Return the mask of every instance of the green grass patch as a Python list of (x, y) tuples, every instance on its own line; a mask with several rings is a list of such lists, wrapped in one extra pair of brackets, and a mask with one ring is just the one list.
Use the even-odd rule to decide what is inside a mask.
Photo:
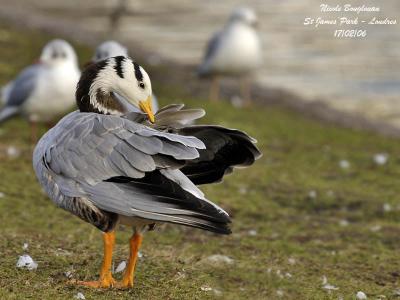
[[(279, 108), (259, 107), (237, 109), (226, 103), (213, 103), (185, 97), (183, 91), (155, 82), (156, 92), (162, 103), (183, 102), (192, 107), (204, 107), (208, 113), (202, 122), (219, 124), (244, 130), (256, 138), (264, 155), (252, 168), (237, 170), (221, 184), (203, 187), (208, 197), (226, 209), (233, 217), (232, 236), (219, 236), (193, 229), (167, 225), (145, 235), (141, 258), (137, 269), (135, 287), (131, 290), (93, 290), (68, 285), (64, 273), (70, 271), (77, 280), (96, 280), (102, 257), (101, 234), (98, 230), (56, 207), (41, 191), (32, 169), (28, 125), (23, 119), (14, 119), (0, 126), (0, 192), (5, 194), (0, 199), (0, 218), (2, 227), (0, 241), (0, 299), (71, 299), (80, 291), (89, 299), (339, 299), (355, 299), (356, 291), (363, 290), (370, 299), (394, 299), (399, 284), (400, 266), (398, 255), (400, 242), (399, 209), (400, 141), (366, 133), (324, 125)], [(12, 78), (25, 66), (37, 58), (43, 44), (50, 38), (37, 32), (21, 31), (2, 25), (0, 29), (0, 82), (4, 83)], [(127, 258), (130, 230), (126, 228), (117, 231), (117, 245), (114, 257), (116, 265)], [(39, 263), (37, 271), (16, 269), (17, 258), (24, 253), (31, 255)], [(233, 259), (233, 264), (213, 264), (207, 262), (207, 257), (216, 254), (226, 255)], [(387, 164), (378, 167), (373, 161), (373, 155), (382, 151), (390, 156)], [(76, 44), (82, 64), (92, 55), (90, 50)], [(6, 154), (10, 144), (21, 150), (20, 156), (14, 159)], [(339, 289), (329, 291), (323, 288), (322, 276)], [(345, 170), (338, 165), (341, 160), (348, 160), (351, 166)], [(29, 243), (28, 251), (22, 249), (23, 243)]]

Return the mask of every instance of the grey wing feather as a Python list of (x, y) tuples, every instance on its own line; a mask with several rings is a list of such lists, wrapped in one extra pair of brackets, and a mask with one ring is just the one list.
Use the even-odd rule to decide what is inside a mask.
[(43, 66), (39, 64), (35, 64), (23, 70), (19, 75), (14, 81), (11, 89), (8, 94), (8, 99), (6, 99), (6, 106), (20, 106), (26, 101), (33, 91), (37, 82), (38, 74), (43, 67)]
[(2, 90), (2, 100), (5, 104), (0, 111), (0, 123), (6, 120), (19, 112), (20, 106), (27, 100), (29, 96), (32, 92), (36, 83), (37, 78), (37, 74), (39, 66), (37, 65), (33, 65), (23, 70), (16, 79), (5, 86)]
[[(60, 190), (71, 195), (71, 179), (75, 183), (76, 197), (87, 198), (99, 209), (113, 213), (187, 225), (222, 233), (229, 233), (229, 217), (224, 211), (204, 198), (203, 194), (179, 171), (162, 169), (173, 161), (192, 159), (199, 156), (197, 149), (204, 149), (204, 145), (198, 138), (160, 132), (118, 117), (74, 112), (66, 117), (40, 140), (34, 154), (34, 166), (45, 164), (53, 176), (58, 178)], [(147, 154), (155, 151), (152, 147), (159, 151), (155, 154)], [(87, 128), (92, 128), (91, 132), (87, 134)], [(64, 179), (70, 183), (63, 184)], [(104, 130), (96, 127), (103, 126)]]
[(19, 108), (15, 106), (7, 107), (8, 106), (4, 107), (0, 110), (0, 122), (2, 122), (6, 120), (19, 112)]
[(198, 70), (198, 75), (200, 76), (204, 76), (208, 75), (210, 67), (210, 64), (212, 60), (216, 54), (220, 46), (221, 42), (222, 34), (221, 32), (216, 32), (213, 36), (208, 43), (203, 61)]
[(256, 146), (257, 141), (252, 137), (241, 131), (213, 125), (184, 126), (188, 123), (193, 120), (193, 116), (200, 116), (204, 115), (204, 110), (188, 109), (184, 109), (184, 105), (180, 104), (172, 104), (160, 109), (156, 115), (154, 124), (149, 123), (146, 118), (136, 115), (131, 117), (147, 125), (152, 127), (177, 133), (181, 135), (193, 136), (202, 141), (206, 147), (199, 150), (200, 156), (196, 159), (187, 161), (181, 168), (182, 172), (192, 181), (196, 184), (204, 184), (222, 181), (224, 175), (231, 173), (235, 167), (243, 167), (250, 166), (257, 159), (261, 157), (261, 153)]
[(7, 100), (9, 97), (9, 95), (14, 83), (14, 81), (11, 81), (6, 84), (6, 85), (1, 88), (1, 100), (3, 104), (6, 104)]

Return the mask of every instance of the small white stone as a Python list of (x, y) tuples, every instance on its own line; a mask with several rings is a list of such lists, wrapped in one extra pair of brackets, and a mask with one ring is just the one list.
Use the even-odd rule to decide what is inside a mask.
[(221, 290), (217, 289), (214, 289), (213, 291), (215, 295), (219, 297), (223, 295), (221, 294), (223, 294)]
[(379, 225), (375, 225), (371, 227), (370, 226), (370, 230), (373, 232), (377, 232), (381, 230), (381, 226)]
[(139, 258), (143, 258), (143, 254), (140, 250), (137, 255), (138, 257)]
[(358, 291), (356, 295), (356, 299), (359, 300), (363, 300), (367, 299), (367, 297), (365, 293), (361, 291)]
[(257, 231), (255, 230), (249, 230), (248, 233), (248, 235), (252, 236), (256, 236), (257, 235)]
[(292, 265), (296, 264), (296, 260), (293, 258), (289, 258), (288, 261), (289, 264)]
[(324, 284), (323, 287), (324, 289), (329, 290), (338, 290), (339, 288), (333, 285), (326, 283), (328, 284)]
[(348, 160), (342, 159), (343, 160), (339, 161), (339, 165), (342, 169), (346, 169), (350, 168), (350, 164)]
[(1, 192), (0, 193), (0, 198), (4, 198), (5, 197), (5, 193)]
[(317, 197), (317, 192), (314, 190), (309, 191), (309, 195), (308, 193), (309, 198), (314, 199)]
[(216, 254), (208, 257), (207, 258), (208, 261), (214, 263), (220, 263), (233, 264), (234, 262), (235, 261), (231, 258), (227, 256), (218, 254)]
[(392, 207), (391, 204), (387, 203), (386, 202), (383, 206), (383, 210), (384, 212), (388, 212), (392, 211)]
[(207, 286), (202, 286), (200, 289), (203, 291), (212, 291), (213, 289), (211, 287)]
[(342, 169), (347, 169), (351, 166), (350, 165), (349, 161), (345, 160), (340, 160), (339, 165)]
[(341, 220), (340, 219), (339, 224), (340, 226), (345, 227), (349, 225), (349, 222), (345, 219)]
[(286, 274), (285, 272), (285, 277), (288, 278), (292, 278), (293, 277), (291, 273), (287, 272)]
[(117, 267), (118, 268), (116, 268), (114, 273), (120, 273), (124, 271), (126, 267), (127, 263), (126, 265), (126, 261), (122, 261)]
[(7, 155), (11, 158), (17, 158), (19, 156), (21, 152), (17, 147), (13, 146), (9, 146), (7, 149)]
[(24, 243), (22, 249), (25, 251), (27, 251), (29, 246), (28, 243)]
[(279, 290), (276, 291), (277, 296), (279, 297), (283, 297), (284, 296), (284, 292), (283, 291), (279, 289)]
[(78, 292), (74, 297), (75, 299), (84, 300), (86, 299), (84, 295), (82, 294), (84, 293)]
[(38, 264), (28, 255), (23, 255), (21, 256), (20, 256), (17, 262), (16, 267), (19, 268), (25, 268), (29, 270), (33, 270), (37, 269)]
[(388, 159), (388, 155), (385, 153), (378, 153), (373, 156), (373, 158), (374, 162), (378, 165), (382, 165), (386, 164)]
[(69, 279), (71, 279), (73, 276), (73, 272), (71, 271), (66, 271), (65, 273), (64, 271), (64, 276)]

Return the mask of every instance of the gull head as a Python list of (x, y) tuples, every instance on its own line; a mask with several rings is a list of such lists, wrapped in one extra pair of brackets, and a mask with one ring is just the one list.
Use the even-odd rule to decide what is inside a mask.
[(146, 71), (131, 58), (124, 56), (115, 56), (90, 65), (83, 71), (77, 87), (76, 96), (77, 104), (80, 110), (84, 112), (93, 112), (105, 114), (122, 115), (128, 113), (133, 108), (138, 108), (148, 115), (149, 121), (154, 122), (154, 114), (152, 108), (152, 89), (150, 79)]
[(110, 57), (121, 56), (128, 56), (128, 50), (118, 42), (111, 40), (104, 42), (97, 47), (94, 55), (92, 58), (92, 62), (97, 62), (106, 59)]
[(77, 65), (78, 63), (77, 56), (73, 48), (69, 43), (64, 40), (59, 39), (55, 39), (46, 44), (42, 51), (40, 58), (40, 62), (51, 66), (65, 64), (70, 64)]
[(257, 27), (258, 25), (258, 19), (255, 13), (251, 8), (242, 6), (235, 9), (232, 13), (229, 20), (230, 23), (234, 23), (239, 22), (247, 25), (253, 27)]

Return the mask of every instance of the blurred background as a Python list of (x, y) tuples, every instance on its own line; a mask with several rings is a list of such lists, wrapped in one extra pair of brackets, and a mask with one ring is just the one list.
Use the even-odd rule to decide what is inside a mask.
[[(381, 121), (396, 126), (400, 126), (399, 96), (400, 92), (399, 56), (400, 38), (398, 25), (373, 25), (361, 24), (354, 28), (367, 29), (367, 37), (354, 39), (348, 38), (333, 38), (333, 30), (340, 27), (322, 25), (317, 28), (303, 25), (305, 17), (332, 19), (338, 16), (357, 17), (355, 13), (321, 13), (320, 8), (321, 1), (312, 0), (296, 1), (286, 1), (252, 0), (245, 3), (257, 12), (259, 20), (259, 31), (263, 47), (263, 65), (257, 77), (258, 87), (267, 88), (271, 91), (265, 93), (263, 101), (277, 100), (271, 90), (276, 88), (293, 93), (298, 97), (290, 100), (310, 103), (321, 102), (336, 110), (358, 114), (372, 121)], [(1, 13), (4, 17), (52, 31), (68, 32), (75, 39), (79, 37), (84, 41), (96, 41), (111, 37), (131, 47), (133, 57), (145, 53), (148, 64), (160, 64), (164, 59), (173, 62), (178, 69), (182, 66), (197, 66), (202, 58), (206, 44), (212, 33), (221, 28), (234, 8), (244, 3), (240, 1), (229, 0), (221, 1), (145, 1), (123, 0), (106, 1), (98, 0), (85, 1), (17, 0), (0, 2), (3, 8)], [(358, 17), (367, 20), (373, 17), (394, 19), (400, 9), (400, 3), (395, 0), (387, 0), (377, 3), (367, 2), (381, 8), (379, 13), (363, 13)], [(314, 114), (314, 106), (300, 106), (308, 113)], [(341, 0), (327, 3), (333, 6), (348, 3)], [(353, 6), (362, 6), (365, 1), (350, 1)], [(298, 107), (297, 103), (288, 105)], [(320, 111), (316, 115), (324, 115)], [(23, 14), (30, 11), (28, 16)]]
[[(44, 45), (56, 37), (71, 43), (77, 54), (81, 70), (93, 57), (95, 49), (102, 41), (113, 39), (126, 46), (130, 54), (149, 72), (160, 106), (172, 103), (184, 103), (191, 107), (203, 107), (208, 114), (200, 121), (243, 130), (256, 138), (264, 156), (250, 168), (236, 171), (220, 184), (201, 188), (213, 200), (229, 212), (233, 219), (231, 235), (223, 238), (187, 228), (166, 226), (146, 235), (139, 262), (135, 289), (128, 291), (95, 291), (65, 285), (68, 279), (93, 280), (102, 259), (100, 234), (96, 229), (59, 209), (42, 193), (32, 169), (31, 126), (21, 118), (14, 118), (0, 125), (0, 216), (3, 225), (0, 240), (0, 299), (83, 299), (79, 292), (88, 299), (398, 299), (400, 294), (400, 227), (398, 222), (400, 214), (400, 154), (400, 25), (370, 25), (346, 26), (342, 29), (367, 29), (366, 38), (336, 38), (333, 31), (342, 27), (322, 25), (317, 28), (303, 25), (305, 18), (334, 18), (342, 16), (367, 20), (375, 16), (382, 19), (400, 19), (400, 2), (396, 0), (369, 1), (347, 0), (327, 1), (329, 5), (378, 6), (380, 13), (321, 13), (318, 0), (191, 1), (187, 0), (68, 0), (0, 0), (0, 82), (3, 87), (27, 66), (37, 61)], [(252, 104), (244, 107), (237, 80), (223, 77), (220, 102), (208, 101), (211, 79), (198, 79), (196, 71), (203, 59), (207, 43), (214, 32), (222, 28), (235, 8), (244, 4), (253, 8), (258, 17), (258, 32), (262, 45), (262, 63), (252, 80)], [(129, 230), (118, 232), (114, 270), (125, 259), (129, 249), (126, 242), (130, 235)], [(17, 258), (28, 253), (37, 264), (35, 271), (16, 268)], [(48, 124), (40, 124), (39, 136), (48, 130)]]

